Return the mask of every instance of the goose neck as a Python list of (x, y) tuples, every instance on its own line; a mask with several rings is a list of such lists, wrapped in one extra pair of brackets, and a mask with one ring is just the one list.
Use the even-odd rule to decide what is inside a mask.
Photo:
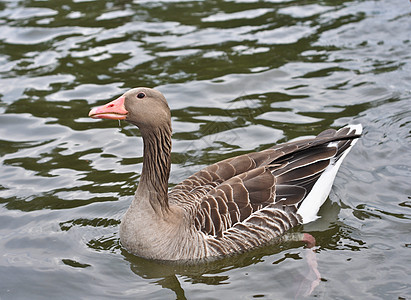
[(171, 127), (169, 123), (166, 126), (148, 131), (142, 131), (144, 147), (143, 160), (143, 167), (139, 186), (137, 190), (137, 195), (148, 197), (151, 205), (156, 212), (158, 208), (164, 209), (168, 209), (168, 182), (171, 163), (170, 159), (171, 151)]

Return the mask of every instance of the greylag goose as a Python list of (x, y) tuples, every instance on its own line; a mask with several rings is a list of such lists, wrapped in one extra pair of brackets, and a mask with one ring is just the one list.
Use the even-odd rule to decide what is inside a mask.
[(315, 137), (284, 143), (262, 151), (242, 155), (224, 160), (202, 169), (168, 191), (168, 183), (170, 168), (171, 140), (171, 113), (165, 97), (158, 91), (148, 88), (134, 88), (125, 93), (117, 99), (103, 106), (91, 109), (89, 116), (93, 118), (125, 120), (137, 126), (141, 130), (144, 146), (143, 166), (139, 184), (132, 202), (122, 219), (120, 227), (120, 243), (131, 253), (144, 258), (170, 261), (215, 258), (243, 252), (279, 239), (289, 229), (299, 224), (305, 224), (316, 219), (319, 208), (327, 198), (338, 169), (344, 158), (360, 136), (362, 129), (362, 125), (350, 125), (337, 131), (332, 129), (325, 130)]

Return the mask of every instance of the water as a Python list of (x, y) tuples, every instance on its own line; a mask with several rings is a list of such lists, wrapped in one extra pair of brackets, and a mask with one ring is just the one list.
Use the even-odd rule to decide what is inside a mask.
[[(92, 298), (141, 299), (247, 299), (256, 298), (275, 299), (311, 297), (325, 299), (411, 299), (410, 251), (411, 247), (410, 129), (411, 113), (411, 9), (409, 1), (161, 1), (4, 1), (0, 3), (0, 279), (0, 299), (88, 299)], [(343, 163), (330, 197), (321, 211), (322, 218), (295, 231), (311, 233), (317, 240), (316, 254), (297, 242), (265, 247), (246, 254), (204, 265), (189, 267), (160, 264), (132, 256), (120, 247), (118, 233), (119, 220), (129, 204), (140, 176), (142, 157), (142, 142), (138, 130), (129, 124), (89, 119), (87, 115), (91, 107), (108, 102), (128, 89), (137, 86), (156, 87), (165, 94), (172, 109), (174, 129), (171, 186), (208, 164), (246, 152), (260, 150), (302, 135), (313, 135), (329, 127), (337, 128), (348, 123), (362, 123), (365, 128), (363, 136)], [(308, 266), (314, 259), (322, 280), (308, 293), (316, 278)]]

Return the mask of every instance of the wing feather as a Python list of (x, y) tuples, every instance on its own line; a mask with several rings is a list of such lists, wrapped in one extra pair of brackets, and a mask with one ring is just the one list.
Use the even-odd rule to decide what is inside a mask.
[[(176, 202), (192, 214), (194, 220), (195, 228), (206, 235), (210, 251), (223, 252), (223, 249), (233, 249), (233, 251), (242, 251), (268, 241), (301, 222), (301, 217), (297, 214), (297, 210), (320, 176), (329, 165), (332, 159), (338, 159), (358, 136), (348, 128), (337, 131), (333, 129), (325, 130), (316, 137), (282, 144), (260, 152), (251, 153), (228, 159), (212, 165), (196, 173), (175, 187), (169, 194), (169, 202)], [(181, 199), (184, 192), (185, 198)]]

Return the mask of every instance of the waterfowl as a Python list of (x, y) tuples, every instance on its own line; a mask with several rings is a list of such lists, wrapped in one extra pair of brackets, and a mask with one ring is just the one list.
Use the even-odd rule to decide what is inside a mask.
[(322, 132), (316, 137), (280, 144), (266, 150), (242, 155), (224, 160), (202, 169), (168, 191), (168, 182), (170, 170), (171, 138), (171, 113), (165, 97), (159, 91), (148, 88), (134, 88), (125, 93), (117, 99), (103, 106), (93, 108), (88, 115), (93, 118), (123, 120), (130, 122), (140, 129), (144, 145), (143, 166), (139, 184), (130, 206), (120, 222), (120, 239), (122, 246), (135, 255), (149, 259), (174, 261), (183, 260), (198, 260), (206, 258), (216, 258), (243, 252), (273, 241), (294, 226), (315, 220), (319, 209), (328, 196), (338, 169), (347, 154), (360, 136), (362, 129), (362, 125), (350, 125), (339, 130), (329, 129)]

